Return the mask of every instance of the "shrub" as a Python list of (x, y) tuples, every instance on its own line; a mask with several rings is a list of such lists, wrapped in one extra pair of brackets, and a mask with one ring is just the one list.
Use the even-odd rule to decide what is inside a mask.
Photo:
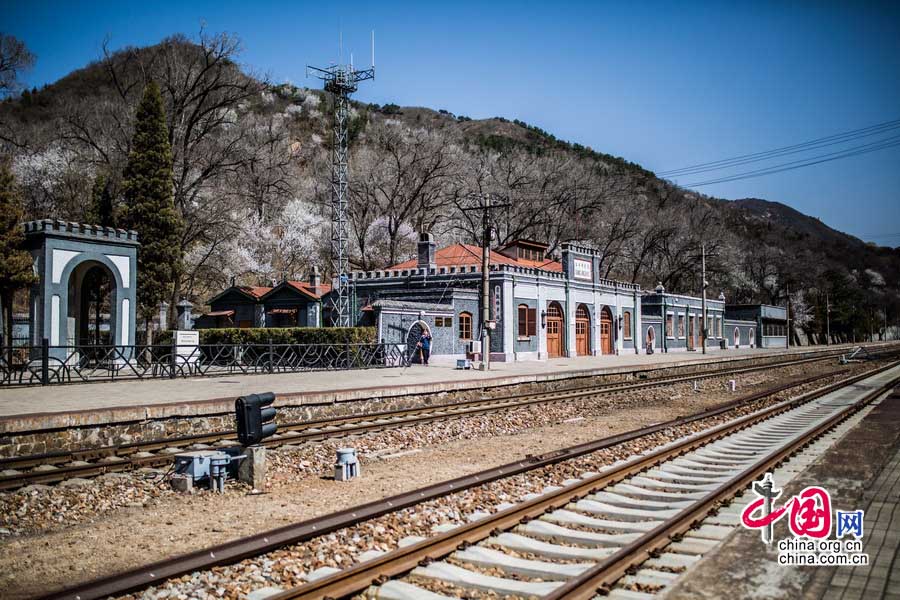
[[(374, 343), (376, 339), (376, 332), (374, 327), (325, 328), (313, 327), (294, 327), (292, 328), (227, 328), (199, 330), (201, 345), (232, 344), (268, 344), (270, 340), (275, 344), (343, 344)], [(159, 336), (159, 344), (170, 344), (172, 340), (172, 331), (167, 331)]]

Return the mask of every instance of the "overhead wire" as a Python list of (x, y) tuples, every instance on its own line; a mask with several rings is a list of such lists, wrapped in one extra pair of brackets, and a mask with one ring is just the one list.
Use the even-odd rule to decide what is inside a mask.
[(707, 171), (724, 169), (733, 166), (755, 162), (843, 143), (891, 131), (900, 127), (900, 118), (856, 130), (849, 131), (779, 148), (689, 166), (665, 171), (657, 172), (658, 176), (665, 177), (681, 175), (694, 174)]
[(678, 184), (682, 187), (697, 187), (759, 177), (806, 167), (814, 165), (868, 153), (900, 145), (900, 136), (893, 136), (889, 138), (843, 150), (771, 166), (761, 169), (731, 175), (713, 179), (685, 184)]

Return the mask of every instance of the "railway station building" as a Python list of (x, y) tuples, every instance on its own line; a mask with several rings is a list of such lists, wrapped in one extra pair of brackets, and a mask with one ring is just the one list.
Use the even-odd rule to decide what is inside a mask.
[[(599, 252), (570, 242), (561, 245), (558, 259), (548, 255), (548, 245), (531, 240), (517, 240), (491, 251), (489, 283), (491, 342), (491, 360), (503, 362), (628, 353), (693, 351), (701, 350), (702, 302), (699, 297), (668, 292), (661, 285), (647, 293), (638, 285), (599, 277)], [(480, 359), (482, 324), (480, 305), (482, 248), (459, 243), (438, 249), (431, 235), (423, 232), (419, 238), (416, 257), (382, 270), (348, 273), (354, 325), (375, 327), (378, 341), (403, 347), (412, 361), (421, 360), (415, 346), (426, 329), (432, 336), (432, 355), (438, 363), (464, 358)], [(332, 286), (322, 283), (315, 268), (306, 281), (285, 281), (271, 287), (232, 286), (210, 300), (211, 311), (198, 319), (197, 328), (236, 327), (318, 327), (332, 324), (329, 302)], [(784, 308), (761, 305), (727, 305), (722, 295), (707, 301), (707, 350), (786, 346), (786, 314)]]
[[(558, 357), (613, 354), (640, 351), (641, 290), (638, 285), (599, 278), (599, 255), (595, 250), (570, 244), (562, 244), (560, 260), (548, 258), (546, 244), (529, 240), (517, 240), (491, 252), (490, 292), (491, 359), (497, 361), (538, 360)], [(479, 299), (481, 279), (482, 248), (458, 243), (437, 250), (431, 234), (420, 234), (417, 257), (383, 270), (351, 273), (350, 280), (357, 307), (358, 324), (376, 326), (379, 340), (389, 343), (405, 344), (415, 361), (414, 346), (426, 328), (433, 336), (432, 352), (435, 357), (450, 358), (479, 357), (482, 322)]]

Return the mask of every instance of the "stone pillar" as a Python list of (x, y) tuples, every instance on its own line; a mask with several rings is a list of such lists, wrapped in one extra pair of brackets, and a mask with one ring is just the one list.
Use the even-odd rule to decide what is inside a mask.
[(163, 300), (159, 306), (159, 331), (162, 332), (168, 329), (167, 321), (169, 304)]
[(192, 303), (185, 299), (182, 299), (176, 306), (177, 315), (176, 320), (176, 325), (178, 330), (189, 330), (193, 329), (192, 307), (193, 307)]
[(242, 453), (247, 457), (240, 461), (238, 472), (238, 479), (242, 482), (246, 483), (256, 490), (264, 490), (266, 479), (266, 451), (265, 446), (255, 445), (242, 448)]
[(516, 325), (517, 311), (514, 301), (514, 280), (504, 279), (502, 285), (502, 313), (503, 317), (501, 321), (502, 330), (503, 350), (506, 362), (510, 362), (514, 360), (514, 353), (516, 333), (514, 329)]

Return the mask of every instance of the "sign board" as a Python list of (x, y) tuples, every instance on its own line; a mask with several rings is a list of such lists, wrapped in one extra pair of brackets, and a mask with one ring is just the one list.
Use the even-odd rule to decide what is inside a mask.
[(585, 280), (592, 280), (592, 262), (588, 260), (580, 259), (575, 258), (574, 261), (574, 278)]
[(176, 354), (180, 357), (185, 357), (187, 362), (194, 362), (198, 360), (200, 355), (199, 348), (199, 331), (193, 330), (178, 330), (174, 332), (176, 343)]

